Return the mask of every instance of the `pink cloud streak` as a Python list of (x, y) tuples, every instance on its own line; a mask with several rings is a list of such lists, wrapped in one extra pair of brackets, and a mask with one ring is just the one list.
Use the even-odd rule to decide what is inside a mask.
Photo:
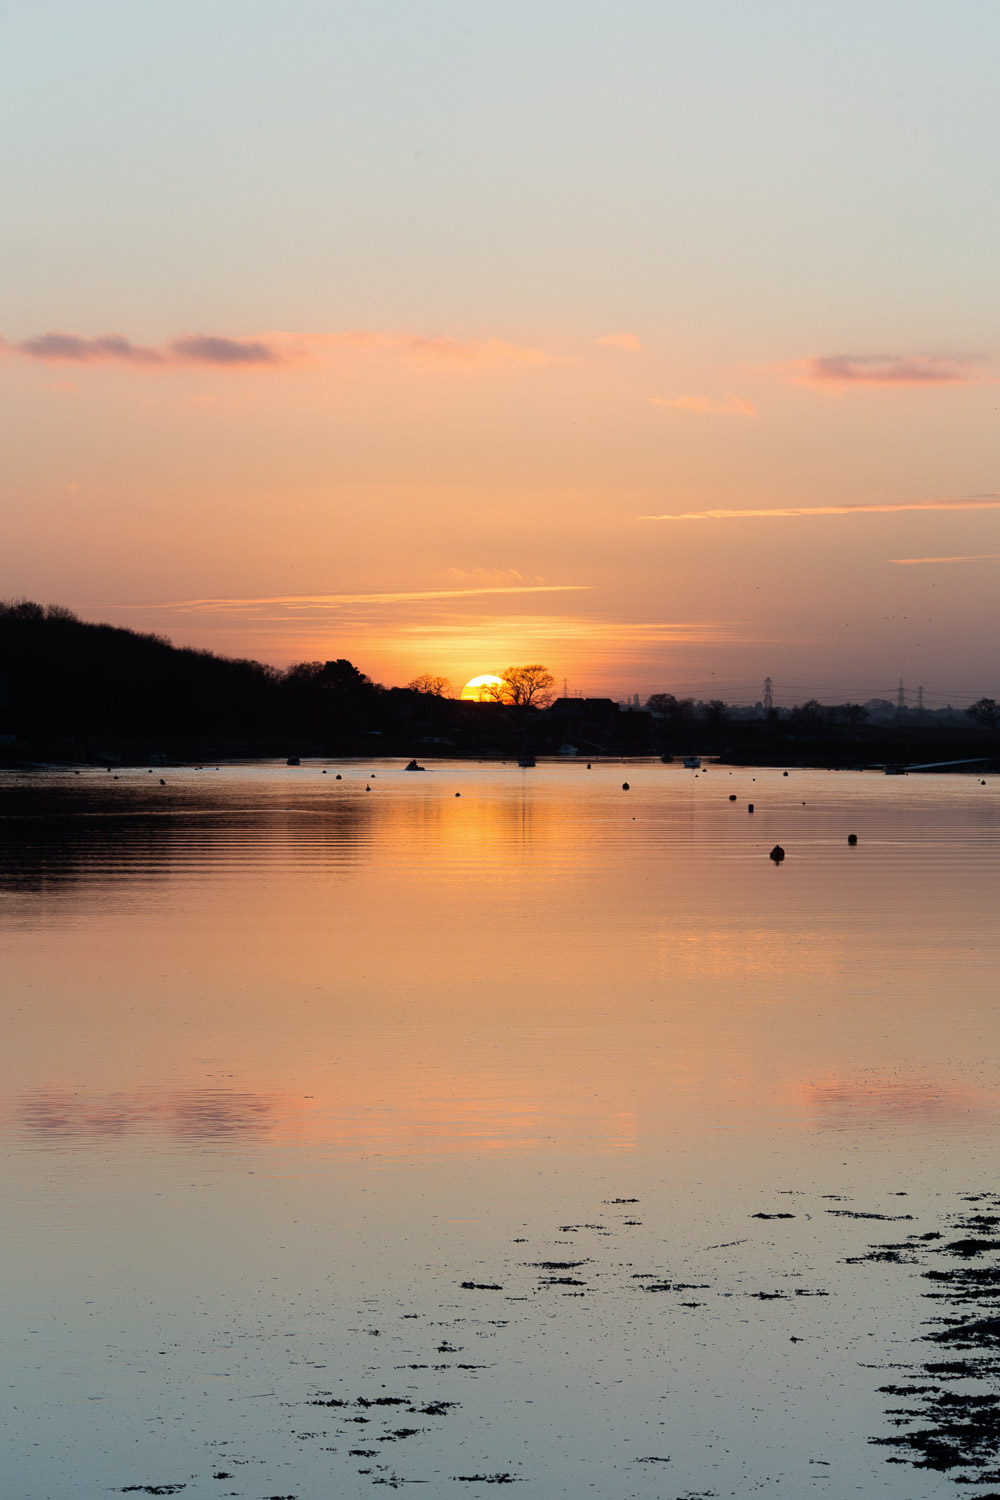
[(169, 364), (222, 366), (272, 364), (280, 362), (282, 357), (277, 349), (259, 339), (236, 339), (215, 335), (198, 334), (181, 336), (160, 347), (138, 345), (122, 335), (114, 333), (90, 338), (59, 332), (49, 332), (14, 343), (2, 342), (0, 346), (6, 352), (43, 362), (63, 362), (81, 364), (105, 364), (112, 363), (146, 366), (161, 366)]
[(954, 385), (981, 383), (984, 379), (978, 357), (925, 355), (907, 356), (882, 354), (870, 355), (841, 354), (814, 357), (800, 364), (800, 381), (809, 384), (858, 384), (884, 386), (901, 386)]
[(320, 361), (338, 351), (385, 352), (427, 367), (490, 366), (509, 364), (531, 365), (547, 362), (542, 350), (517, 346), (501, 339), (462, 340), (447, 336), (426, 336), (370, 330), (346, 330), (327, 333), (273, 333), (244, 338), (202, 333), (184, 334), (155, 347), (138, 344), (117, 332), (88, 338), (74, 333), (51, 331), (19, 341), (0, 340), (0, 352), (38, 362), (140, 367), (203, 366), (218, 368), (279, 367)]
[(985, 554), (975, 554), (934, 556), (910, 558), (892, 558), (889, 562), (899, 566), (913, 566), (933, 564), (959, 563), (968, 561), (993, 560), (1000, 558), (1000, 553), (989, 553)]
[(780, 519), (928, 511), (987, 510), (1000, 509), (1000, 493), (981, 496), (927, 499), (909, 502), (827, 506), (801, 506), (752, 509), (718, 509), (694, 512), (639, 516), (639, 520), (670, 521), (749, 519)]

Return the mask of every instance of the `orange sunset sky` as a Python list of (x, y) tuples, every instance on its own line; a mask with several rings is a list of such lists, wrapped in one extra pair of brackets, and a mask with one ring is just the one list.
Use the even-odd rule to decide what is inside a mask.
[(4, 419), (0, 595), (68, 605), (82, 615), (273, 663), (343, 656), (386, 685), (432, 671), (454, 682), (519, 661), (544, 661), (574, 692), (618, 696), (664, 690), (752, 703), (771, 674), (778, 702), (894, 697), (900, 677), (932, 707), (1000, 693), (994, 636), (1000, 541), (1000, 367), (997, 284), (1000, 9), (988, 0), (756, 0), (616, 0), (298, 0), (283, 6), (258, 0), (13, 0), (0, 14), (3, 83), (0, 374)]

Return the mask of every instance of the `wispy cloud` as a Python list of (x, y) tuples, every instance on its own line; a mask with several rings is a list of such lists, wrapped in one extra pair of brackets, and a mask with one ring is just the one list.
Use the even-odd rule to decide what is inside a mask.
[(431, 336), (373, 330), (337, 330), (329, 332), (272, 333), (236, 338), (220, 334), (198, 333), (184, 334), (158, 345), (142, 345), (117, 332), (91, 337), (65, 332), (49, 332), (18, 341), (0, 340), (0, 353), (40, 362), (141, 367), (209, 366), (218, 368), (283, 367), (323, 363), (346, 354), (387, 354), (423, 368), (446, 368), (544, 364), (548, 357), (542, 350), (518, 346), (498, 338), (463, 340), (447, 336)]
[(991, 560), (1000, 558), (1000, 553), (989, 553), (985, 554), (974, 554), (909, 558), (891, 558), (890, 562), (899, 566), (910, 566), (957, 563), (982, 560)]
[[(266, 614), (269, 618), (340, 613), (377, 606), (434, 604), (489, 595), (550, 594), (586, 591), (591, 585), (565, 585), (520, 583), (423, 590), (411, 590), (248, 597), (223, 597), (166, 601), (154, 607), (163, 611), (194, 614), (243, 615)], [(107, 606), (132, 610), (135, 605)]]
[(92, 338), (57, 332), (49, 332), (17, 343), (4, 343), (3, 348), (9, 352), (40, 361), (83, 363), (163, 364), (166, 356), (163, 350), (136, 345), (122, 335), (110, 334)]
[(976, 356), (904, 355), (881, 354), (867, 355), (842, 354), (813, 357), (798, 365), (800, 381), (809, 384), (858, 384), (882, 386), (916, 386), (969, 384), (980, 383), (988, 377), (983, 372), (981, 360)]
[[(649, 622), (610, 621), (606, 619), (564, 615), (542, 616), (496, 617), (497, 629), (508, 636), (513, 628), (535, 643), (584, 643), (612, 657), (619, 648), (653, 644), (713, 643), (745, 639), (742, 627), (695, 621)], [(448, 620), (432, 625), (414, 623), (403, 626), (404, 632), (422, 635), (432, 633), (438, 637), (459, 635), (468, 630), (468, 622)], [(477, 625), (480, 630), (488, 628), (489, 620), (480, 618)]]
[(10, 353), (38, 361), (83, 364), (122, 364), (135, 366), (192, 365), (212, 365), (219, 366), (277, 364), (283, 359), (278, 349), (259, 339), (237, 339), (216, 335), (195, 334), (182, 336), (159, 347), (138, 345), (120, 334), (109, 334), (91, 338), (59, 332), (49, 332), (17, 343), (3, 343), (0, 347)]
[(757, 412), (751, 401), (731, 395), (721, 401), (707, 396), (693, 396), (685, 395), (674, 398), (650, 397), (650, 404), (663, 408), (705, 415), (715, 415), (757, 417)]
[(644, 347), (636, 334), (626, 332), (617, 334), (611, 334), (598, 337), (596, 341), (599, 345), (629, 352), (641, 352)]
[(262, 653), (265, 659), (299, 660), (332, 650), (367, 663), (366, 670), (380, 671), (379, 662), (411, 675), (416, 663), (433, 661), (456, 676), (465, 668), (488, 672), (509, 659), (544, 660), (546, 655), (576, 664), (585, 656), (588, 673), (614, 673), (624, 660), (658, 660), (664, 651), (680, 646), (744, 643), (753, 635), (746, 621), (692, 620), (614, 620), (579, 608), (566, 610), (564, 595), (589, 592), (586, 585), (517, 585), (358, 593), (191, 599), (144, 605), (99, 606), (104, 619), (112, 608), (137, 628), (163, 630), (173, 636), (191, 630), (199, 641), (216, 640), (224, 649), (227, 639), (238, 638), (241, 652)]
[(911, 512), (935, 512), (993, 510), (1000, 509), (1000, 494), (993, 493), (978, 496), (951, 498), (934, 498), (908, 502), (829, 506), (805, 506), (746, 509), (717, 509), (693, 512), (644, 515), (637, 519), (656, 521), (686, 521), (746, 519), (780, 519)]
[(385, 631), (384, 646), (404, 658), (436, 660), (471, 656), (485, 663), (481, 670), (495, 670), (503, 661), (520, 655), (528, 659), (539, 659), (537, 653), (575, 662), (585, 659), (588, 676), (616, 670), (624, 659), (658, 657), (666, 650), (683, 645), (701, 644), (722, 645), (748, 639), (744, 625), (709, 621), (616, 621), (576, 614), (542, 614), (489, 615), (452, 611), (428, 618), (406, 619)]
[(282, 356), (276, 349), (258, 339), (235, 339), (213, 335), (193, 335), (174, 340), (169, 346), (169, 353), (174, 359), (187, 363), (218, 365), (274, 364), (280, 362)]

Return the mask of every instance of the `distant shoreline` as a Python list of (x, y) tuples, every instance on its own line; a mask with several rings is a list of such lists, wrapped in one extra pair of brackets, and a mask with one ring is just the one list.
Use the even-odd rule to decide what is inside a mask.
[[(35, 747), (36, 753), (29, 758), (0, 754), (0, 773), (32, 774), (73, 773), (84, 771), (148, 771), (250, 766), (280, 767), (289, 764), (287, 755), (246, 749), (225, 754), (210, 753), (184, 756), (130, 754), (127, 749), (86, 759), (46, 755), (41, 747)], [(831, 756), (792, 760), (741, 759), (732, 756), (704, 754), (700, 775), (715, 769), (780, 770), (825, 770), (849, 772), (880, 772), (890, 775), (922, 775), (955, 774), (980, 776), (1000, 774), (1000, 755), (941, 758), (930, 763), (899, 760), (836, 762)], [(296, 755), (288, 770), (305, 772), (341, 764), (363, 763), (396, 764), (402, 770), (407, 762), (403, 752), (393, 752), (381, 747), (372, 755), (360, 750), (331, 755), (317, 750)], [(564, 766), (663, 765), (665, 769), (683, 769), (679, 758), (665, 764), (661, 755), (613, 753), (598, 755), (539, 754), (535, 758), (537, 766)], [(420, 751), (421, 768), (433, 769), (436, 764), (459, 762), (516, 766), (517, 754), (463, 752), (456, 748), (443, 756)]]

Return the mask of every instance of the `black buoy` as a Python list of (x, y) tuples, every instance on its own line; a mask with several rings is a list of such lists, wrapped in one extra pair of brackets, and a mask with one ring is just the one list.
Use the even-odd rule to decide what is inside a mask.
[(461, 792), (456, 791), (455, 796), (457, 798), (461, 796)]
[(788, 777), (789, 774), (787, 770), (783, 771), (783, 777)]
[(736, 802), (737, 798), (736, 794), (730, 794), (728, 800), (731, 802)]
[(339, 773), (336, 774), (336, 779), (341, 780), (343, 776)]
[(754, 813), (754, 805), (752, 802), (748, 804), (748, 813)]
[(858, 836), (852, 832), (848, 837), (847, 841), (849, 845), (853, 846), (857, 845), (858, 841)]
[(777, 864), (784, 860), (785, 856), (785, 850), (777, 843), (772, 849), (769, 856), (771, 860)]
[(622, 784), (622, 791), (626, 791), (630, 790), (630, 785), (627, 781)]

